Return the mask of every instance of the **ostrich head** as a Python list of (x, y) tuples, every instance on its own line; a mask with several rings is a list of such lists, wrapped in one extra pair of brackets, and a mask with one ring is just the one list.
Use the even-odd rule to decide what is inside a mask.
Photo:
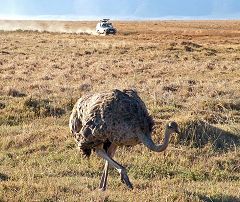
[(173, 121), (174, 122), (169, 122), (166, 127), (166, 131), (167, 129), (169, 132), (170, 133), (175, 133), (180, 134), (179, 128), (177, 123)]

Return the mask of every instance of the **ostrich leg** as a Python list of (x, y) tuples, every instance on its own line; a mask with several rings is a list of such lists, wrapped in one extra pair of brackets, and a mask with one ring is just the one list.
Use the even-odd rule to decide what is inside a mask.
[(107, 161), (110, 165), (117, 169), (121, 176), (121, 179), (131, 190), (133, 187), (130, 181), (126, 172), (126, 169), (121, 165), (115, 161), (108, 155), (104, 149), (100, 148), (96, 149), (96, 151), (97, 155), (101, 157)]
[(105, 164), (102, 176), (101, 175), (101, 179), (99, 187), (100, 190), (105, 191), (106, 189), (107, 180), (109, 167), (109, 164), (106, 160)]
[[(107, 162), (106, 160), (103, 172), (101, 179), (101, 180), (99, 188), (100, 189), (103, 191), (107, 190), (106, 189), (107, 181), (109, 166), (108, 160)], [(108, 155), (112, 158), (114, 155), (117, 148), (117, 145), (116, 145), (112, 143), (109, 148), (107, 152)]]

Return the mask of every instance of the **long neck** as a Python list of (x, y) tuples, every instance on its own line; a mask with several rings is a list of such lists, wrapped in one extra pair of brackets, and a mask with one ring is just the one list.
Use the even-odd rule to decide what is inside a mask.
[(167, 147), (168, 146), (171, 133), (169, 130), (165, 130), (164, 141), (163, 139), (163, 144), (155, 144), (151, 138), (150, 136), (143, 134), (139, 134), (138, 136), (140, 140), (145, 146), (151, 150), (156, 152), (160, 152), (164, 151)]

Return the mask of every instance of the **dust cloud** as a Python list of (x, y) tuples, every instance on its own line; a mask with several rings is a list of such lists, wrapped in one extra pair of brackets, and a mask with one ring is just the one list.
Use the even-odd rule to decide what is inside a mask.
[(48, 21), (13, 21), (5, 20), (1, 21), (0, 22), (0, 31), (34, 31), (43, 32), (62, 33), (67, 33), (84, 34), (88, 34), (95, 35), (96, 33), (94, 28), (80, 27), (73, 26), (69, 26), (69, 23), (60, 22)]

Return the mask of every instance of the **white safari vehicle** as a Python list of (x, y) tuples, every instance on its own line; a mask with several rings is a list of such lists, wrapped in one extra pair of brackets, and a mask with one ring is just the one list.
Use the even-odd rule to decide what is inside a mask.
[(111, 34), (116, 34), (117, 30), (113, 27), (112, 23), (109, 22), (110, 19), (103, 19), (102, 21), (101, 19), (99, 23), (98, 23), (96, 27), (96, 31), (98, 34), (102, 34), (106, 35)]

